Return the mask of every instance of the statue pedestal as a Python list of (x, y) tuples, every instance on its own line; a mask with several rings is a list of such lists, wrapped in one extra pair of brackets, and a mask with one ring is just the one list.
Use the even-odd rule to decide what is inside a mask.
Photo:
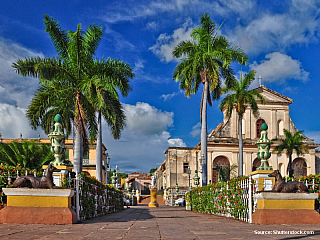
[(269, 177), (267, 176), (275, 171), (273, 170), (257, 170), (250, 173), (250, 174), (252, 177), (252, 179), (255, 179), (258, 186), (257, 191), (270, 191), (274, 185), (275, 183), (275, 178), (273, 177)]
[(159, 204), (157, 202), (157, 188), (151, 188), (150, 190), (151, 200), (148, 206), (151, 207), (159, 207)]
[(17, 188), (2, 188), (3, 192), (7, 197), (7, 206), (0, 211), (0, 223), (9, 223), (32, 224), (72, 224), (77, 222), (77, 217), (75, 211), (71, 207), (71, 198), (74, 194), (74, 191), (70, 189), (39, 189)]
[(252, 223), (261, 224), (320, 224), (320, 214), (314, 209), (315, 205), (315, 201), (318, 197), (318, 193), (280, 193), (266, 192), (262, 192), (255, 195), (255, 197), (257, 200), (257, 210), (253, 213), (252, 218)]
[[(68, 177), (69, 172), (71, 172), (72, 168), (73, 167), (65, 166), (53, 166), (60, 170), (60, 172), (53, 172), (52, 177), (53, 175), (53, 181), (55, 185), (55, 186), (62, 187), (62, 183), (64, 179)], [(48, 166), (49, 165), (44, 165), (43, 164), (42, 169), (46, 169)]]

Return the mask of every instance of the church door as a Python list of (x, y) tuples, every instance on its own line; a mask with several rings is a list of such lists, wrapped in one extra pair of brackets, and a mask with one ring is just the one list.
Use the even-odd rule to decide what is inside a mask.
[(217, 183), (218, 181), (218, 171), (216, 169), (216, 165), (225, 166), (230, 166), (229, 160), (225, 157), (223, 156), (219, 156), (215, 158), (213, 162), (212, 177), (212, 183)]
[(296, 158), (295, 160), (294, 158), (293, 165), (294, 173), (294, 177), (297, 177), (303, 175), (301, 176), (306, 176), (307, 174), (307, 165), (304, 159), (302, 158)]

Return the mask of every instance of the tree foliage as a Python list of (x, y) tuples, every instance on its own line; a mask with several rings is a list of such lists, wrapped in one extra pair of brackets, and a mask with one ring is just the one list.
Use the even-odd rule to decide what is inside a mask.
[(298, 131), (292, 134), (289, 130), (283, 129), (284, 133), (284, 138), (276, 138), (271, 141), (277, 141), (280, 143), (274, 148), (273, 152), (276, 152), (278, 156), (281, 156), (283, 151), (284, 151), (289, 160), (287, 168), (287, 173), (289, 173), (289, 177), (292, 177), (293, 175), (292, 158), (292, 154), (295, 152), (297, 156), (299, 156), (310, 151), (309, 150), (308, 146), (305, 144), (304, 140), (307, 138), (302, 134), (304, 132), (302, 131)]
[(25, 168), (36, 169), (39, 171), (42, 167), (44, 165), (48, 164), (55, 159), (50, 149), (50, 144), (40, 144), (34, 141), (25, 141), (22, 143), (16, 142), (12, 142), (7, 144), (2, 142), (0, 145), (0, 163), (11, 166), (20, 166)]
[(149, 175), (152, 176), (154, 172), (158, 169), (156, 166), (155, 168), (151, 168), (149, 172)]

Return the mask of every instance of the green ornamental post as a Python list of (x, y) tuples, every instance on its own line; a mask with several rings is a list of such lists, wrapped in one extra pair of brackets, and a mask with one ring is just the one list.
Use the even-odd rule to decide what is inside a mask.
[(267, 159), (269, 159), (271, 155), (270, 148), (270, 146), (273, 142), (267, 138), (267, 131), (268, 127), (266, 123), (263, 123), (261, 126), (261, 135), (260, 139), (255, 142), (256, 146), (257, 144), (258, 149), (257, 158), (261, 160), (261, 164), (260, 167), (257, 168), (257, 170), (273, 170), (273, 168), (268, 165), (268, 163)]
[(198, 175), (198, 171), (196, 170), (195, 170), (195, 176), (193, 177), (194, 183), (194, 184), (197, 188), (199, 184), (199, 182), (200, 177)]
[(113, 176), (111, 177), (112, 179), (112, 183), (115, 187), (117, 180), (116, 171), (114, 168), (113, 172)]
[(65, 152), (66, 151), (65, 144), (65, 139), (66, 137), (62, 129), (62, 124), (61, 126), (62, 118), (60, 114), (57, 114), (54, 119), (55, 122), (54, 127), (54, 131), (50, 132), (48, 135), (50, 139), (52, 145), (51, 148), (51, 152), (54, 153), (55, 159), (51, 164), (55, 166), (60, 166), (64, 165), (61, 159), (61, 157)]

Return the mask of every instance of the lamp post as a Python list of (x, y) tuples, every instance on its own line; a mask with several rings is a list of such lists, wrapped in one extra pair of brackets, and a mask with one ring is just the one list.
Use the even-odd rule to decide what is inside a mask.
[(107, 152), (104, 158), (105, 172), (106, 181), (105, 179), (106, 184), (108, 184), (108, 169), (110, 161), (110, 158)]
[(190, 180), (191, 171), (190, 166), (188, 166), (188, 171), (187, 169), (189, 183), (189, 192), (191, 189), (190, 181), (191, 179)]
[(141, 197), (141, 174), (139, 174), (139, 193)]
[(196, 169), (195, 171), (195, 176), (193, 177), (194, 181), (194, 184), (197, 188), (199, 184), (199, 182), (200, 177), (199, 177)]
[(118, 189), (117, 179), (118, 181), (118, 175), (120, 170), (116, 164), (115, 173), (116, 171), (116, 178), (117, 176), (116, 181), (116, 186)]
[(116, 169), (113, 170), (112, 182), (113, 186), (115, 186), (117, 181)]
[(206, 183), (204, 181), (205, 177), (204, 176), (204, 172), (205, 172), (203, 168), (203, 167), (205, 164), (206, 158), (205, 160), (204, 154), (202, 154), (200, 159), (199, 160), (200, 165), (201, 179), (201, 186), (206, 186)]

